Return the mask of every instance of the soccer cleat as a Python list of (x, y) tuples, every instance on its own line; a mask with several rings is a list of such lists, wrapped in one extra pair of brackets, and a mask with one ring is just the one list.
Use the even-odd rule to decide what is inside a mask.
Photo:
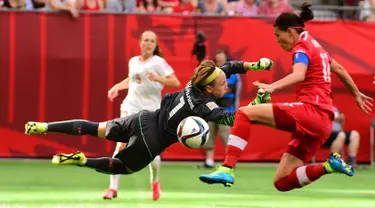
[(25, 134), (29, 135), (34, 134), (42, 134), (47, 132), (47, 123), (37, 122), (36, 122), (31, 121), (26, 124), (25, 125)]
[(103, 197), (104, 200), (111, 200), (113, 198), (117, 198), (117, 190), (112, 189), (108, 188), (105, 190), (105, 192), (102, 197)]
[(85, 164), (87, 160), (85, 156), (82, 152), (78, 151), (77, 152), (70, 154), (58, 154), (54, 156), (53, 155), (52, 163), (56, 165), (77, 165), (81, 166)]
[(159, 199), (161, 194), (161, 190), (160, 181), (156, 181), (158, 182), (151, 182), (152, 190), (152, 198), (153, 200), (157, 200)]
[(265, 103), (267, 103), (271, 101), (271, 95), (263, 90), (264, 89), (259, 89), (257, 93), (257, 95), (255, 99), (249, 104), (251, 105), (255, 105)]
[(214, 172), (210, 174), (204, 174), (200, 175), (199, 179), (203, 182), (209, 184), (218, 184), (216, 183), (222, 184), (227, 187), (231, 187), (234, 183), (234, 179), (235, 175), (234, 174), (234, 170), (231, 168), (230, 168), (223, 166), (217, 166), (217, 170)]
[(324, 167), (327, 172), (330, 173), (342, 173), (347, 175), (351, 177), (352, 176), (354, 175), (354, 171), (352, 166), (346, 163), (345, 162), (338, 153), (331, 153), (328, 158), (328, 160), (324, 163)]

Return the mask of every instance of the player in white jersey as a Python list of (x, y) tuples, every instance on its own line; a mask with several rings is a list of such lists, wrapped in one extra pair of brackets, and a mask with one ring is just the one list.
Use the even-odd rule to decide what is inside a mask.
[[(128, 93), (121, 106), (121, 117), (123, 117), (137, 113), (142, 110), (147, 110), (154, 111), (159, 109), (161, 100), (161, 92), (164, 86), (173, 88), (177, 88), (181, 85), (174, 73), (172, 68), (163, 58), (157, 42), (157, 37), (155, 33), (151, 31), (145, 31), (141, 36), (140, 41), (141, 55), (133, 57), (129, 60), (129, 74), (127, 78), (110, 89), (108, 93), (108, 97), (111, 101), (116, 98), (121, 90), (128, 89)], [(153, 195), (153, 200), (157, 200), (160, 196), (160, 184), (159, 180), (160, 156), (157, 156), (150, 164), (150, 181), (152, 185)], [(117, 193), (120, 175), (110, 175), (110, 187), (105, 192), (102, 199), (111, 199), (117, 197)], [(126, 143), (117, 143), (113, 157), (120, 151), (126, 147)]]

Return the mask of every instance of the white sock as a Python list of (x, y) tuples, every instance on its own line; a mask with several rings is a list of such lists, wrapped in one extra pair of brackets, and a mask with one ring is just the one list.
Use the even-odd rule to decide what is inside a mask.
[(109, 188), (117, 191), (118, 189), (118, 187), (120, 179), (120, 175), (111, 175), (110, 178), (110, 186)]
[[(117, 191), (118, 189), (120, 179), (120, 175), (119, 174), (117, 175), (110, 175), (110, 186), (109, 188)], [(116, 154), (117, 156), (118, 152), (118, 149), (116, 146), (116, 150), (114, 152), (112, 157), (114, 158)]]
[(214, 164), (214, 160), (212, 159), (206, 159), (205, 163), (210, 166), (213, 166)]
[(153, 161), (149, 164), (150, 174), (150, 181), (152, 181), (154, 183), (158, 181), (159, 181), (159, 175), (161, 160), (160, 156), (156, 156)]

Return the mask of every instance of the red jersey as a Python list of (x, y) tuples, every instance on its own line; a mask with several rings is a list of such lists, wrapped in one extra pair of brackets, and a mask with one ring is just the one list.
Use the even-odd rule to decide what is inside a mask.
[(181, 4), (176, 5), (173, 9), (173, 12), (176, 13), (182, 13), (187, 14), (193, 12), (195, 10), (194, 6), (190, 3), (188, 4), (184, 7), (181, 6)]
[(90, 7), (88, 4), (87, 0), (84, 0), (84, 5), (82, 9), (82, 10), (91, 11), (99, 11), (100, 9), (98, 0), (95, 1), (95, 5), (94, 7)]
[(330, 65), (332, 60), (328, 53), (321, 46), (307, 31), (303, 31), (300, 35), (299, 39), (294, 46), (293, 51), (293, 58), (296, 53), (302, 53), (306, 54), (309, 60), (308, 68), (305, 75), (305, 80), (301, 82), (296, 85), (296, 89), (297, 101), (305, 103), (309, 103), (314, 105), (321, 109), (325, 109), (333, 112), (333, 108), (331, 96), (331, 86)]

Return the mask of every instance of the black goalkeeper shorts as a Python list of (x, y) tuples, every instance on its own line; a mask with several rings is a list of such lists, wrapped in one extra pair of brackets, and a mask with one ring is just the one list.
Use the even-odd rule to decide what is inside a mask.
[[(331, 132), (330, 136), (328, 138), (324, 144), (321, 146), (324, 148), (329, 148), (331, 147), (333, 143), (336, 139), (339, 133), (340, 132)], [(345, 143), (347, 146), (350, 142), (350, 138), (352, 131), (343, 131), (345, 135)]]
[(129, 116), (108, 121), (106, 127), (106, 139), (118, 142), (127, 143), (126, 148), (120, 151), (115, 157), (121, 160), (128, 170), (129, 174), (141, 170), (145, 167), (158, 155), (164, 150), (158, 142), (158, 127), (156, 114), (149, 111), (143, 111)]

